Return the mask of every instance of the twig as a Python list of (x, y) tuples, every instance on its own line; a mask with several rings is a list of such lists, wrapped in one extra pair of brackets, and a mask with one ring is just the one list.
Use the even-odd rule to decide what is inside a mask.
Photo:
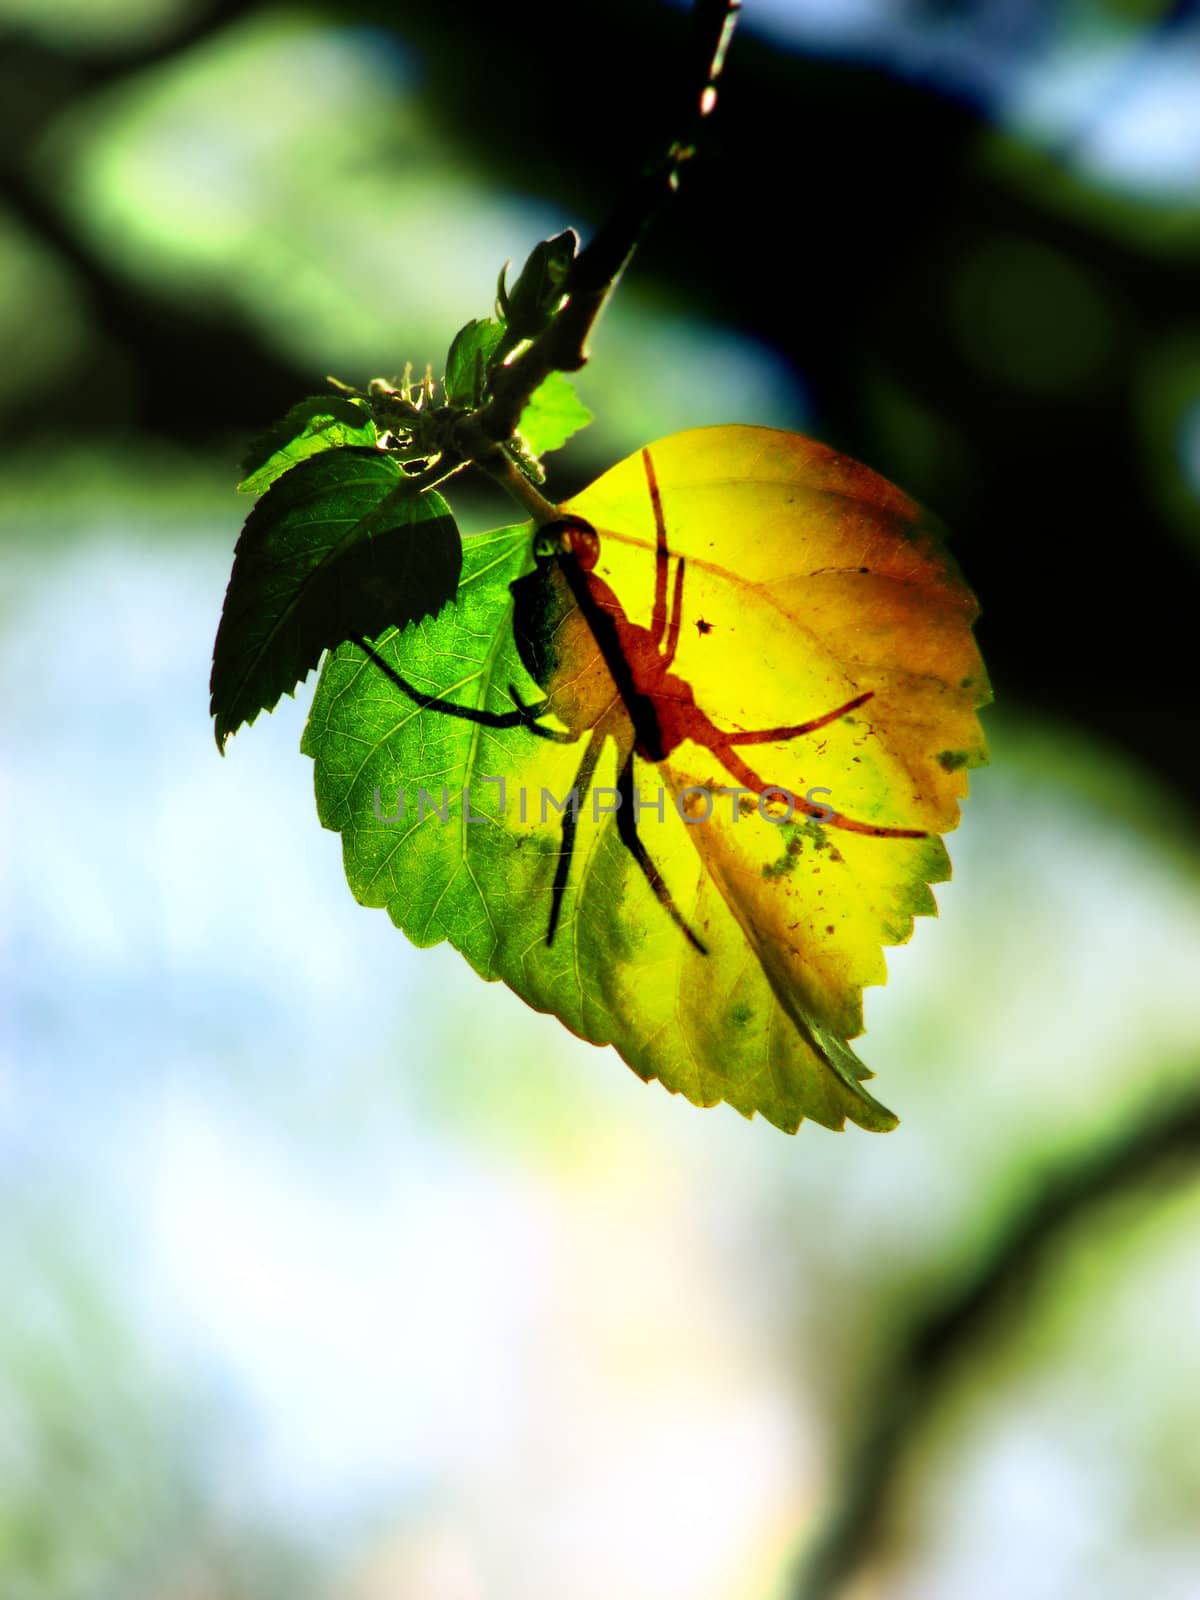
[(716, 105), (716, 86), (740, 8), (740, 0), (697, 0), (692, 12), (698, 54), (703, 64), (698, 92), (694, 80), (689, 92), (696, 97), (687, 129), (648, 169), (572, 264), (565, 285), (565, 300), (542, 332), (525, 348), (492, 373), (490, 398), (469, 420), (467, 431), (458, 434), (464, 446), (472, 439), (471, 453), (480, 461), (513, 435), (528, 399), (552, 371), (577, 371), (588, 361), (587, 338), (639, 242), (677, 188), (680, 168), (694, 154), (694, 142), (704, 121)]
[(479, 465), (516, 499), (524, 504), (536, 522), (540, 525), (556, 520), (560, 514), (559, 508), (540, 493), (536, 486), (519, 470), (513, 461), (506, 453), (499, 451)]
[(1184, 1176), (1200, 1153), (1200, 1093), (1199, 1089), (1134, 1125), (1108, 1144), (1053, 1174), (1029, 1203), (1018, 1210), (982, 1261), (916, 1318), (861, 1405), (869, 1423), (849, 1452), (841, 1492), (791, 1591), (794, 1600), (830, 1600), (875, 1550), (902, 1462), (960, 1361), (1018, 1289), (1027, 1286), (1040, 1258), (1082, 1216), (1106, 1199), (1147, 1182), (1175, 1162)]
[(464, 470), (470, 463), (449, 452), (444, 452), (422, 471), (402, 478), (396, 488), (390, 491), (377, 509), (381, 510), (385, 507), (390, 507), (402, 501), (415, 498), (437, 487)]

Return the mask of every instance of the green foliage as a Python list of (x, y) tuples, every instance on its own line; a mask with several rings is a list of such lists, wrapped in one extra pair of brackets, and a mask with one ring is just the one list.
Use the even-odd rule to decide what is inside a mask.
[(482, 403), (488, 371), (505, 332), (504, 324), (498, 320), (471, 320), (460, 330), (453, 341), (447, 356), (444, 386), (447, 401), (452, 405), (473, 406)]
[(536, 246), (510, 294), (501, 278), (497, 309), (514, 318), (474, 319), (459, 330), (448, 351), (440, 399), (432, 372), (415, 384), (408, 367), (400, 384), (376, 378), (363, 393), (331, 380), (342, 393), (302, 400), (252, 444), (242, 464), (241, 490), (263, 496), (241, 533), (214, 652), (210, 698), (218, 745), (296, 686), (327, 650), (351, 637), (377, 634), (435, 614), (456, 594), (462, 551), (453, 517), (434, 486), (468, 465), (474, 452), (502, 453), (531, 482), (543, 480), (539, 459), (592, 420), (568, 381), (550, 366), (526, 396), (510, 431), (461, 439), (462, 424), (475, 422), (488, 410), (495, 372), (533, 337), (552, 329), (577, 241), (569, 230)]
[(461, 563), (461, 542), (450, 510), (437, 493), (418, 494), (397, 458), (381, 450), (348, 447), (311, 456), (279, 477), (253, 511), (240, 537), (214, 652), (211, 688), (218, 748), (239, 725), (274, 707), (318, 663), (321, 653), (355, 632), (375, 633), (438, 612), (455, 594)]
[(242, 462), (243, 479), (238, 486), (240, 491), (260, 496), (285, 472), (319, 451), (348, 446), (374, 447), (378, 432), (369, 413), (361, 401), (333, 396), (317, 396), (302, 401), (290, 409), (284, 418), (254, 441)]
[(559, 448), (572, 436), (592, 420), (592, 415), (579, 399), (570, 381), (558, 373), (551, 373), (534, 392), (521, 415), (518, 427), (523, 442), (535, 457)]

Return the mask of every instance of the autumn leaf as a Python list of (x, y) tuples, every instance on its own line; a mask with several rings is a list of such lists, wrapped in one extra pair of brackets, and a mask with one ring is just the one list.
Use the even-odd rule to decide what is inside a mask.
[[(907, 940), (915, 916), (935, 911), (930, 885), (950, 875), (941, 834), (956, 825), (968, 769), (987, 759), (975, 712), (989, 692), (970, 629), (977, 607), (938, 537), (908, 498), (868, 469), (801, 436), (748, 427), (717, 427), (671, 436), (615, 467), (564, 509), (584, 522), (541, 531), (536, 562), (529, 528), (505, 529), (467, 542), (457, 601), (434, 619), (336, 650), (326, 662), (306, 732), (322, 823), (341, 832), (348, 880), (360, 902), (381, 907), (421, 946), (449, 939), (485, 978), (499, 978), (587, 1040), (613, 1044), (634, 1070), (703, 1106), (723, 1100), (792, 1132), (803, 1118), (886, 1130), (896, 1119), (863, 1088), (868, 1072), (848, 1043), (862, 1031), (862, 988), (886, 980), (882, 946)], [(578, 802), (573, 839), (561, 820), (573, 789)]]

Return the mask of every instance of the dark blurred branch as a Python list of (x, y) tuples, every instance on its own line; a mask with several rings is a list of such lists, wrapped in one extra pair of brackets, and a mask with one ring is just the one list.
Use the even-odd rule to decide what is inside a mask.
[[(55, 78), (65, 85), (68, 81), (74, 95), (86, 94), (179, 57), (256, 9), (241, 0), (213, 0), (186, 10), (173, 27), (115, 47), (96, 46), (88, 47), (59, 46), (47, 39), (6, 38), (5, 42), (5, 75), (10, 78), (31, 74), (37, 79)], [(27, 140), (37, 130), (24, 128)]]
[(1200, 1155), (1200, 1087), (1127, 1128), (1106, 1145), (1051, 1173), (1037, 1194), (1015, 1214), (974, 1268), (914, 1320), (900, 1345), (860, 1404), (867, 1423), (846, 1460), (840, 1495), (797, 1577), (792, 1600), (830, 1600), (877, 1549), (893, 1490), (903, 1474), (904, 1458), (964, 1359), (1005, 1312), (1017, 1309), (1046, 1253), (1060, 1245), (1066, 1231), (1110, 1199), (1151, 1182), (1195, 1176)]
[[(202, 306), (167, 291), (149, 292), (107, 259), (48, 192), (45, 179), (30, 171), (28, 159), (43, 133), (65, 110), (98, 92), (183, 56), (254, 11), (244, 0), (210, 0), (187, 10), (174, 27), (120, 48), (73, 48), (8, 31), (0, 57), (0, 205), (70, 269), (101, 335), (98, 358), (53, 393), (58, 426), (94, 426), (101, 418), (118, 427), (132, 423), (151, 434), (173, 432), (168, 417), (183, 418), (182, 431), (193, 440), (217, 423), (223, 431), (261, 426), (264, 418), (287, 407), (306, 378), (266, 343), (255, 325), (227, 301)], [(214, 391), (223, 395), (225, 411), (216, 417), (209, 397)]]
[(648, 166), (572, 263), (565, 284), (566, 302), (525, 350), (492, 374), (490, 400), (471, 421), (484, 439), (499, 443), (512, 437), (524, 407), (536, 389), (553, 371), (577, 371), (588, 361), (587, 342), (592, 329), (642, 238), (678, 189), (680, 170), (692, 156), (704, 122), (716, 106), (718, 82), (742, 0), (694, 0), (689, 65), (696, 63), (683, 91), (686, 97), (679, 127), (667, 150)]
[[(132, 424), (152, 435), (179, 437), (208, 444), (210, 432), (260, 429), (267, 418), (286, 409), (310, 379), (263, 340), (260, 329), (227, 300), (199, 303), (140, 286), (91, 246), (84, 233), (21, 172), (0, 168), (0, 207), (22, 223), (34, 239), (69, 267), (100, 338), (99, 357), (74, 374), (68, 386), (59, 385), (52, 396), (56, 427), (118, 428)], [(45, 410), (44, 396), (34, 412)]]

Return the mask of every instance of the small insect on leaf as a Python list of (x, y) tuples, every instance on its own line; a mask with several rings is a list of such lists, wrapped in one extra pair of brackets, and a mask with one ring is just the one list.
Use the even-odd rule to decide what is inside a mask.
[(612, 1043), (637, 1073), (706, 1106), (723, 1101), (793, 1132), (803, 1118), (884, 1131), (897, 1120), (862, 1086), (869, 1073), (848, 1042), (862, 1032), (862, 988), (886, 981), (882, 947), (909, 939), (915, 916), (936, 911), (929, 885), (950, 876), (941, 834), (956, 825), (969, 769), (987, 760), (976, 711), (990, 696), (970, 628), (978, 608), (939, 539), (911, 500), (870, 470), (808, 439), (767, 429), (728, 426), (684, 432), (654, 444), (611, 469), (540, 530), (507, 529), (467, 541), (457, 601), (421, 627), (344, 645), (327, 660), (306, 732), (323, 824), (342, 832), (347, 876), (361, 902), (384, 907), (418, 945), (449, 939), (475, 965), (595, 1044)]

